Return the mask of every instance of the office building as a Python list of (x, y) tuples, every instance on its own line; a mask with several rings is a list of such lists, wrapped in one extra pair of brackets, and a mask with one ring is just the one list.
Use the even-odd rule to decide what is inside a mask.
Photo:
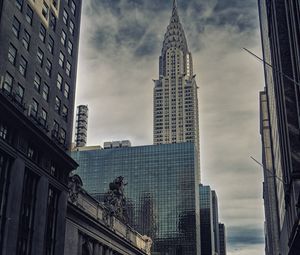
[(67, 204), (67, 183), (69, 173), (77, 167), (76, 163), (66, 152), (71, 143), (78, 45), (81, 10), (81, 1), (39, 0), (0, 0), (0, 149), (0, 254), (31, 254), (62, 255), (64, 250), (65, 221)]
[(79, 105), (77, 108), (76, 118), (75, 137), (75, 143), (76, 147), (82, 147), (86, 146), (87, 140), (88, 119), (88, 106), (86, 105)]
[(218, 200), (216, 192), (213, 189), (212, 192), (212, 204), (213, 222), (213, 229), (214, 237), (215, 253), (218, 254), (219, 254), (220, 250), (219, 230), (219, 219), (218, 204)]
[(83, 189), (81, 180), (79, 176), (74, 175), (69, 178), (69, 191), (66, 223), (65, 246), (65, 250), (64, 255), (133, 255), (150, 255), (152, 241), (149, 237), (141, 235), (133, 229), (128, 226), (115, 217), (110, 214), (109, 210), (92, 197)]
[(101, 200), (104, 194), (108, 191), (109, 183), (119, 176), (123, 176), (128, 184), (126, 185), (125, 194), (127, 201), (129, 220), (129, 224), (141, 234), (149, 236), (153, 241), (153, 245), (152, 254), (175, 254), (196, 255), (200, 255), (199, 191), (199, 187), (197, 183), (199, 171), (198, 170), (198, 160), (197, 151), (193, 143), (179, 143), (177, 144), (171, 144), (131, 147), (125, 147), (105, 149), (82, 149), (72, 152), (72, 156), (80, 166), (76, 172), (82, 179), (85, 188), (92, 196)]
[(201, 255), (215, 255), (215, 235), (214, 235), (213, 204), (212, 191), (210, 187), (211, 186), (203, 186), (201, 183), (199, 187), (200, 209), (200, 216), (201, 244)]
[(159, 79), (154, 81), (154, 144), (163, 144), (187, 142), (193, 142), (198, 150), (199, 144), (199, 130), (198, 109), (197, 86), (193, 69), (192, 55), (188, 48), (187, 42), (183, 28), (180, 22), (176, 0), (174, 0), (173, 5), (172, 15), (164, 37), (163, 45), (159, 62)]
[(270, 120), (268, 110), (267, 97), (266, 92), (260, 92), (260, 118), (261, 126), (260, 130), (262, 141), (262, 157), (264, 169), (263, 195), (265, 212), (265, 251), (266, 255), (280, 254), (279, 243), (279, 218), (277, 202), (276, 189), (276, 172), (275, 174), (273, 159), (271, 143), (271, 135)]
[[(299, 200), (300, 188), (299, 184), (300, 174), (300, 126), (299, 93), (300, 61), (299, 54), (300, 50), (299, 37), (299, 6), (298, 1), (286, 0), (270, 1), (272, 0), (258, 0), (259, 8), (264, 64), (267, 106), (269, 115), (269, 121), (272, 156), (274, 170), (268, 169), (265, 164), (264, 168), (274, 172), (276, 176), (276, 196), (278, 211), (278, 219), (280, 254), (284, 255), (287, 254), (291, 255), (300, 253), (300, 221)], [(274, 254), (279, 254), (276, 250)]]
[(225, 255), (227, 254), (226, 249), (226, 229), (224, 224), (220, 223), (219, 224), (219, 230), (220, 246), (220, 250), (218, 254), (221, 255)]

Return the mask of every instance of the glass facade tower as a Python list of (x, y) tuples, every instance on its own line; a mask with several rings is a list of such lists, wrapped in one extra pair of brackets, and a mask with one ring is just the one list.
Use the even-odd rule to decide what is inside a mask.
[(171, 144), (131, 147), (104, 149), (94, 149), (88, 150), (88, 147), (81, 151), (76, 151), (72, 152), (72, 157), (78, 162), (80, 166), (77, 171), (83, 181), (84, 187), (88, 192), (99, 199), (108, 191), (109, 183), (119, 176), (123, 176), (128, 184), (125, 188), (130, 225), (140, 233), (150, 236), (154, 242), (152, 254), (167, 255), (185, 254), (186, 255), (200, 255), (200, 221), (199, 209), (198, 162), (197, 151), (193, 143), (180, 143), (178, 144)]

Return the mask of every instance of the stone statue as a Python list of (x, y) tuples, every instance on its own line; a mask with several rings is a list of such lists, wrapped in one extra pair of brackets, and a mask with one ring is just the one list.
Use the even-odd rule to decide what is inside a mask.
[(109, 184), (109, 191), (106, 193), (104, 201), (105, 206), (107, 207), (111, 215), (112, 215), (116, 217), (125, 223), (128, 223), (128, 215), (127, 211), (126, 198), (124, 194), (124, 187), (128, 184), (124, 182), (124, 177), (120, 176), (114, 180), (114, 181)]

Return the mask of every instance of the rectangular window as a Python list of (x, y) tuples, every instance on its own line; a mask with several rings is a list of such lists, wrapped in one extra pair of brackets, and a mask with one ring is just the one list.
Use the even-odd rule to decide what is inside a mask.
[(3, 85), (4, 90), (8, 92), (9, 93), (11, 93), (13, 84), (13, 77), (8, 73), (6, 73), (4, 81), (4, 87)]
[(64, 105), (63, 104), (62, 112), (62, 116), (67, 122), (68, 114), (68, 108)]
[(30, 41), (31, 36), (30, 35), (26, 30), (24, 30), (24, 34), (22, 39), (22, 43), (23, 47), (27, 50), (29, 49)]
[(53, 8), (54, 6), (56, 10), (58, 7), (58, 0), (53, 0), (52, 2), (53, 4)]
[(42, 24), (40, 27), (39, 37), (43, 43), (44, 41), (45, 43), (46, 33), (46, 29)]
[(66, 131), (65, 130), (61, 128), (60, 133), (60, 142), (63, 144), (65, 144), (66, 140)]
[(50, 36), (49, 35), (48, 46), (48, 51), (53, 54), (54, 46), (54, 41), (52, 37)]
[(44, 65), (43, 64), (44, 55), (43, 51), (39, 48), (38, 47), (37, 55), (37, 59), (40, 66)]
[(55, 190), (50, 184), (48, 192), (47, 207), (47, 222), (50, 224), (46, 224), (45, 239), (45, 255), (53, 255), (54, 253), (55, 244), (56, 238), (56, 231), (57, 217), (57, 213), (58, 207), (57, 209), (58, 201), (58, 192), (59, 191)]
[(19, 38), (20, 28), (20, 24), (19, 20), (15, 17), (14, 18), (12, 28), (13, 34), (18, 38)]
[(49, 87), (45, 82), (42, 93), (42, 98), (43, 96), (44, 100), (48, 102), (49, 96)]
[(71, 3), (71, 12), (75, 17), (76, 13), (76, 5), (74, 1), (72, 0)]
[(45, 69), (46, 74), (50, 77), (51, 77), (52, 69), (52, 64), (49, 59), (47, 59)]
[(47, 112), (43, 109), (42, 108), (40, 119), (40, 123), (44, 126), (46, 126), (47, 120)]
[[(32, 240), (34, 229), (34, 216), (35, 209), (36, 197), (38, 178), (35, 174), (30, 171), (30, 170), (26, 169), (25, 171), (23, 187), (21, 207), (19, 221), (19, 226), (17, 246), (17, 255), (27, 255), (31, 254), (32, 248)], [(32, 157), (34, 157), (34, 151), (29, 152), (32, 153)]]
[(57, 88), (60, 90), (62, 90), (63, 78), (58, 72), (57, 83)]
[(63, 69), (64, 65), (65, 57), (63, 53), (61, 52), (60, 51), (59, 58), (59, 64)]
[(17, 53), (17, 49), (11, 44), (10, 44), (8, 52), (8, 59), (11, 64), (15, 65), (16, 57)]
[(43, 1), (42, 14), (47, 21), (48, 19), (49, 11), (49, 7), (45, 1)]
[(36, 73), (34, 79), (34, 87), (39, 93), (41, 84), (41, 79), (40, 75)]
[(65, 25), (67, 25), (68, 19), (68, 14), (66, 10), (64, 10), (63, 13), (63, 21)]
[(24, 89), (19, 83), (16, 91), (16, 100), (20, 103), (24, 102), (23, 101), (24, 95)]
[(38, 113), (38, 105), (37, 100), (36, 102), (33, 98), (33, 101), (31, 105), (31, 110), (30, 115), (36, 118)]
[(70, 20), (69, 25), (69, 33), (70, 31), (71, 35), (74, 35), (74, 32), (75, 26), (73, 22), (73, 21)]
[(68, 41), (67, 50), (70, 56), (72, 56), (73, 50), (73, 45), (71, 41), (69, 39)]
[(65, 47), (66, 43), (66, 32), (65, 34), (64, 30), (62, 30), (61, 38), (61, 42)]
[(15, 0), (15, 4), (18, 10), (19, 9), (21, 11), (22, 11), (23, 3), (24, 0)]
[(66, 73), (70, 78), (71, 74), (71, 65), (69, 61), (67, 61), (66, 68)]
[(52, 133), (53, 136), (57, 138), (59, 134), (59, 126), (58, 122), (54, 121)]
[(58, 114), (60, 114), (61, 102), (61, 100), (57, 97), (56, 96), (54, 109), (57, 113), (58, 111)]
[(7, 138), (7, 135), (8, 131), (7, 126), (6, 126), (1, 123), (0, 126), (0, 138), (4, 140), (8, 139)]
[(20, 60), (19, 67), (19, 72), (24, 76), (26, 75), (27, 65), (27, 60), (22, 56)]
[(67, 98), (68, 100), (70, 92), (70, 87), (66, 82), (65, 85), (64, 94), (65, 98)]
[(51, 27), (54, 32), (56, 28), (56, 19), (55, 15), (51, 12), (50, 13), (50, 27)]
[(27, 5), (26, 14), (25, 18), (26, 16), (26, 21), (31, 25), (32, 25), (33, 13), (33, 11), (29, 5)]

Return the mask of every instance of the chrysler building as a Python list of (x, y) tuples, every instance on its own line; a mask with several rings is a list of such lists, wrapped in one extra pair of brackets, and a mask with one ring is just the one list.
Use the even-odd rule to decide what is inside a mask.
[(154, 144), (163, 144), (187, 142), (193, 142), (199, 149), (199, 129), (198, 110), (197, 87), (193, 70), (192, 54), (189, 51), (184, 31), (179, 18), (176, 0), (174, 0), (173, 5), (172, 15), (164, 37), (163, 45), (159, 62), (159, 79), (154, 81), (155, 85), (154, 90)]

